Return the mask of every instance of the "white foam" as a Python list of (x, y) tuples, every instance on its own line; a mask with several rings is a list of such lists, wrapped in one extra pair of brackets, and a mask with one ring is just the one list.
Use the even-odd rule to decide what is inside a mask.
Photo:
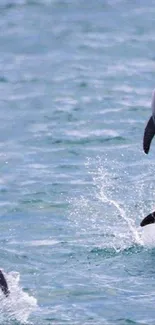
[(23, 323), (26, 323), (30, 315), (33, 311), (37, 309), (37, 301), (34, 297), (23, 291), (19, 284), (20, 278), (20, 274), (16, 272), (11, 272), (7, 274), (5, 274), (8, 284), (10, 291), (10, 296), (6, 298), (2, 292), (0, 290), (0, 323), (2, 323), (7, 320), (16, 320)]
[[(53, 239), (44, 239), (42, 240), (36, 240), (28, 241), (24, 241), (21, 243), (25, 246), (51, 246), (56, 245), (60, 243), (60, 241)], [(11, 244), (15, 245), (14, 244), (16, 245), (19, 244), (20, 246), (21, 242), (22, 241), (11, 241), (7, 244), (13, 245)]]
[(43, 239), (45, 240), (35, 240), (28, 242), (26, 242), (28, 246), (51, 246), (61, 243), (57, 240), (53, 240), (49, 239), (51, 240), (47, 240)]

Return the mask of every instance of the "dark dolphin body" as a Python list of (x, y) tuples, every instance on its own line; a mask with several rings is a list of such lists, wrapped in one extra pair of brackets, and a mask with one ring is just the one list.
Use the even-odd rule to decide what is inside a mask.
[(155, 223), (155, 212), (150, 213), (148, 216), (147, 216), (141, 221), (140, 226), (143, 227), (149, 224)]
[[(146, 154), (148, 154), (150, 148), (151, 142), (155, 134), (155, 90), (153, 91), (151, 107), (152, 107), (152, 115), (149, 120), (145, 128), (143, 140), (143, 149)], [(141, 221), (140, 226), (143, 227), (149, 224), (155, 223), (155, 211), (148, 215)]]
[(153, 117), (154, 116), (151, 116), (146, 126), (143, 139), (143, 149), (146, 154), (148, 154), (150, 148), (151, 142), (155, 134), (155, 123)]
[(151, 142), (155, 134), (155, 90), (153, 91), (151, 107), (152, 107), (152, 115), (149, 120), (147, 124), (144, 132), (143, 143), (143, 149), (146, 154), (148, 154), (150, 148)]
[(0, 287), (2, 291), (6, 297), (8, 296), (10, 292), (9, 291), (7, 282), (4, 276), (4, 275), (0, 269)]

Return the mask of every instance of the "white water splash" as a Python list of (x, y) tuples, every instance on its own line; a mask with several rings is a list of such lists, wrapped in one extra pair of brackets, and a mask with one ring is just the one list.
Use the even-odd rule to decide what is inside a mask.
[[(132, 241), (138, 244), (143, 244), (141, 237), (141, 236), (138, 232), (136, 227), (135, 222), (128, 214), (128, 209), (123, 201), (123, 205), (125, 207), (120, 206), (122, 205), (119, 201), (112, 198), (110, 197), (115, 194), (114, 193), (114, 192), (118, 194), (119, 197), (119, 190), (121, 186), (120, 183), (120, 175), (119, 178), (114, 169), (114, 168), (108, 172), (106, 168), (102, 165), (104, 164), (98, 156), (98, 168), (94, 170), (95, 171), (90, 170), (91, 166), (89, 159), (86, 165), (88, 168), (88, 172), (92, 175), (93, 181), (96, 186), (97, 189), (96, 196), (101, 202), (106, 203), (114, 207), (116, 211), (114, 211), (114, 215), (117, 211), (118, 212), (123, 221), (126, 225), (132, 237)], [(120, 166), (115, 161), (115, 167), (117, 170)], [(107, 159), (106, 162), (107, 164)]]
[(15, 272), (11, 272), (7, 274), (5, 274), (8, 284), (10, 291), (10, 296), (6, 298), (2, 292), (0, 290), (0, 324), (5, 324), (3, 323), (7, 321), (11, 321), (15, 320), (22, 323), (23, 324), (27, 323), (29, 317), (31, 313), (37, 309), (37, 300), (33, 297), (31, 296), (27, 293), (23, 291), (19, 284), (20, 278), (20, 277), (19, 273)]
[[(122, 218), (126, 223), (129, 228), (131, 233), (132, 233), (133, 237), (134, 240), (135, 238), (135, 243), (140, 244), (144, 243), (142, 242), (140, 234), (138, 232), (132, 219), (127, 216), (125, 210), (122, 208), (121, 207), (119, 203), (118, 202), (111, 199), (105, 198), (107, 202), (111, 204), (117, 209), (120, 214), (120, 215)], [(100, 199), (104, 201), (102, 202), (106, 202), (103, 200), (103, 198)]]
[[(104, 238), (102, 242), (100, 236), (100, 246), (105, 247), (112, 247), (116, 249), (123, 249), (129, 247), (134, 244), (143, 245), (144, 243), (144, 237), (142, 237), (142, 233), (139, 224), (140, 220), (145, 216), (144, 199), (146, 197), (144, 184), (140, 181), (136, 183), (132, 181), (132, 177), (126, 173), (125, 169), (117, 162), (114, 162), (110, 165), (107, 159), (102, 160), (99, 158), (94, 161), (89, 159), (86, 164), (86, 166), (88, 173), (91, 177), (92, 186), (91, 186), (85, 190), (85, 194), (70, 200), (72, 206), (72, 210), (70, 214), (72, 221), (74, 221), (77, 227), (77, 232), (84, 232), (90, 238), (89, 234), (96, 232)], [(112, 238), (108, 242), (108, 236)], [(97, 238), (93, 240), (97, 242)]]

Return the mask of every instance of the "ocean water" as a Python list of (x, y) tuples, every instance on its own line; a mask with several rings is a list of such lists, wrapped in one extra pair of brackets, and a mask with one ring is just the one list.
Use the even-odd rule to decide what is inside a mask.
[(0, 172), (0, 267), (4, 270), (11, 292), (10, 297), (5, 299), (0, 291), (0, 324), (15, 325), (23, 324), (44, 325), (87, 325), (91, 324), (102, 325), (155, 325), (155, 225), (150, 225), (141, 230), (139, 225), (142, 218), (155, 209), (155, 142), (153, 141), (149, 155), (143, 154), (142, 141), (145, 125), (151, 114), (151, 101), (152, 91), (155, 86), (155, 45), (154, 20), (155, 1), (109, 0), (0, 0), (0, 9)]

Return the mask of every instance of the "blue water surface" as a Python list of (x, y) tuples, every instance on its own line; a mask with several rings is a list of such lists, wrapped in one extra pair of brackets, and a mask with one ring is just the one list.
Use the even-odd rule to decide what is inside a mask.
[(155, 191), (154, 173), (155, 169), (155, 146), (153, 142), (148, 157), (142, 151), (142, 141), (145, 125), (151, 114), (151, 101), (152, 91), (155, 86), (155, 42), (154, 23), (155, 2), (142, 0), (137, 1), (125, 0), (0, 0), (0, 7), (0, 161), (0, 259), (10, 287), (11, 294), (7, 301), (0, 292), (0, 323), (14, 325), (27, 323), (37, 325), (65, 324), (70, 325), (102, 325), (155, 324), (155, 229), (152, 224), (142, 231), (139, 226), (141, 219), (154, 209)]

